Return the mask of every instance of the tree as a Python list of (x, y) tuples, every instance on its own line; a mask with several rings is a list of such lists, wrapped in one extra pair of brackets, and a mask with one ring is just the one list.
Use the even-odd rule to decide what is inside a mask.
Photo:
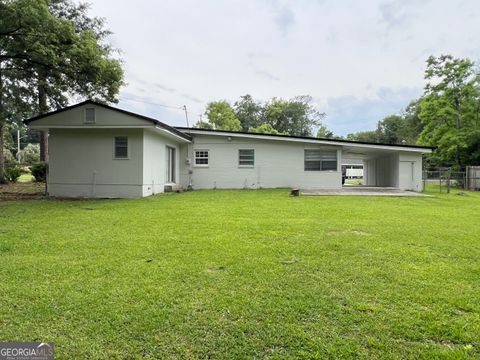
[(316, 137), (319, 138), (325, 138), (330, 139), (334, 137), (334, 135), (332, 131), (328, 130), (328, 128), (324, 125), (322, 124), (317, 130)]
[(272, 126), (275, 130), (297, 136), (312, 136), (312, 127), (318, 127), (322, 125), (321, 120), (324, 118), (325, 114), (320, 112), (311, 104), (312, 100), (311, 96), (298, 96), (288, 100), (274, 98), (268, 102), (265, 106), (264, 114), (266, 122)]
[(225, 100), (208, 103), (205, 113), (207, 117), (209, 122), (213, 127), (215, 129), (233, 131), (241, 131), (241, 125), (239, 120), (236, 116), (230, 104)]
[(238, 131), (240, 130), (254, 132), (284, 134), (299, 136), (311, 136), (314, 128), (322, 129), (327, 137), (334, 136), (321, 122), (325, 114), (318, 111), (316, 107), (312, 104), (312, 98), (309, 96), (298, 96), (288, 100), (273, 98), (269, 101), (263, 104), (255, 100), (248, 94), (241, 97), (235, 102), (233, 108), (226, 100), (220, 101), (212, 102), (207, 105), (206, 114), (208, 118), (208, 123), (203, 122), (197, 123), (197, 127), (205, 127), (209, 126), (212, 128)]
[(195, 128), (206, 129), (214, 129), (213, 124), (207, 121), (204, 121), (201, 119), (197, 121), (194, 126)]
[(468, 59), (457, 59), (450, 55), (443, 55), (437, 58), (432, 56), (428, 58), (425, 78), (427, 82), (424, 95), (420, 104), (420, 118), (424, 127), (419, 139), (420, 144), (437, 147), (436, 154), (443, 165), (454, 166), (458, 169), (479, 160), (477, 156), (480, 139), (480, 75), (473, 62)]
[(40, 161), (39, 155), (40, 151), (39, 144), (28, 144), (28, 145), (18, 152), (19, 162), (23, 164), (27, 164), (32, 165)]
[(377, 130), (365, 131), (346, 135), (348, 140), (370, 142), (393, 144), (415, 144), (423, 128), (422, 124), (419, 117), (419, 106), (420, 100), (413, 100), (400, 114), (390, 115), (385, 117), (377, 123)]
[(403, 120), (404, 122), (403, 131), (400, 137), (408, 144), (416, 144), (420, 135), (423, 130), (423, 125), (419, 116), (420, 112), (420, 107), (421, 97), (420, 99), (411, 101), (410, 103), (402, 113)]
[(249, 131), (254, 128), (257, 128), (262, 125), (263, 117), (263, 106), (258, 102), (254, 101), (251, 95), (247, 94), (240, 97), (240, 99), (234, 103), (234, 107), (233, 107), (235, 115), (239, 120), (241, 124), (242, 131)]
[[(123, 77), (123, 72), (120, 61), (113, 57), (114, 50), (102, 41), (109, 32), (103, 28), (103, 20), (86, 16), (87, 6), (83, 4), (77, 5), (68, 0), (13, 0), (2, 2), (0, 6), (2, 17), (0, 24), (0, 125), (8, 121), (8, 115), (5, 111), (5, 101), (9, 98), (8, 93), (15, 94), (15, 98), (23, 100), (21, 106), (33, 106), (35, 114), (41, 114), (67, 105), (69, 99), (75, 96), (88, 97), (98, 101), (115, 102)], [(46, 159), (46, 134), (42, 134), (41, 143), (41, 157)], [(10, 108), (16, 108), (17, 103)]]
[(370, 142), (375, 143), (379, 142), (378, 138), (378, 134), (376, 130), (372, 130), (374, 131), (362, 131), (354, 133), (351, 133), (346, 136), (346, 139), (351, 141)]
[(271, 125), (267, 123), (264, 123), (255, 128), (251, 128), (250, 131), (250, 132), (255, 133), (272, 134), (277, 135), (288, 135), (288, 134), (284, 132), (280, 132), (272, 127)]

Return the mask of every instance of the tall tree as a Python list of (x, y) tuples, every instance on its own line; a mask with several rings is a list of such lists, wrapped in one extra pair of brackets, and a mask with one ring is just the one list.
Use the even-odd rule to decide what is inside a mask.
[(479, 151), (477, 147), (480, 142), (480, 75), (473, 62), (468, 59), (457, 59), (450, 55), (444, 55), (437, 57), (429, 56), (425, 73), (426, 84), (425, 93), (420, 104), (420, 118), (424, 126), (419, 141), (423, 145), (437, 146), (436, 154), (443, 165), (453, 165), (458, 169), (473, 162), (478, 161), (474, 154)]
[[(23, 87), (29, 93), (25, 98), (30, 103), (35, 102), (35, 113), (39, 114), (65, 106), (70, 98), (76, 96), (87, 97), (106, 102), (115, 102), (123, 77), (123, 72), (120, 61), (114, 57), (114, 50), (102, 41), (109, 32), (103, 28), (103, 20), (88, 17), (87, 6), (83, 4), (77, 5), (68, 0), (12, 0), (2, 2), (1, 10), (6, 14), (6, 21), (0, 22), (0, 37), (2, 53), (0, 55), (0, 67), (9, 68), (9, 72), (3, 72), (3, 80), (8, 79), (14, 75), (21, 80), (17, 81), (17, 88)], [(43, 134), (41, 144), (41, 158), (46, 159), (46, 147), (47, 135)]]
[(225, 99), (220, 101), (210, 102), (207, 106), (205, 113), (209, 121), (213, 126), (216, 129), (232, 131), (241, 131), (241, 125), (239, 120), (236, 116), (233, 109), (229, 103)]
[(259, 127), (263, 122), (263, 105), (253, 99), (251, 95), (247, 94), (240, 97), (240, 99), (234, 103), (233, 109), (236, 116), (239, 120), (241, 124), (242, 131), (250, 131), (251, 129)]
[(312, 103), (312, 98), (309, 96), (298, 96), (288, 100), (274, 98), (267, 103), (264, 110), (265, 122), (269, 124), (278, 131), (287, 133), (291, 135), (300, 136), (312, 136), (312, 128), (321, 126), (325, 114), (320, 112)]

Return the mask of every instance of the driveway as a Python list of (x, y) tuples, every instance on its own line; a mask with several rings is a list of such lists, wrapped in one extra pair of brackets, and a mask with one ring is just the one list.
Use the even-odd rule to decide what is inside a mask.
[(396, 188), (386, 187), (378, 187), (356, 186), (345, 186), (340, 189), (328, 189), (306, 190), (301, 190), (301, 195), (314, 196), (387, 196), (410, 197), (431, 197), (431, 195), (427, 195), (425, 194), (412, 191), (401, 190)]

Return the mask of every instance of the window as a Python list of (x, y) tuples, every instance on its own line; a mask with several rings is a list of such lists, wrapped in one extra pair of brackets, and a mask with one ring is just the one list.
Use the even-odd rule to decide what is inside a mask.
[(115, 136), (114, 143), (114, 158), (117, 159), (127, 159), (128, 157), (128, 137), (126, 136)]
[(252, 149), (240, 149), (239, 152), (239, 166), (254, 166), (254, 150)]
[(337, 171), (337, 151), (335, 150), (331, 151), (315, 149), (309, 150), (304, 150), (304, 171)]
[(84, 123), (89, 124), (94, 124), (96, 119), (95, 118), (95, 108), (86, 108), (85, 111), (85, 116)]
[(207, 150), (195, 150), (195, 166), (208, 166), (209, 164), (209, 151)]

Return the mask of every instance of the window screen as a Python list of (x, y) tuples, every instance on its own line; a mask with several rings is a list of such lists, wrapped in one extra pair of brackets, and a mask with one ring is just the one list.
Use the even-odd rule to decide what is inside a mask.
[(239, 166), (254, 166), (254, 150), (252, 149), (240, 149), (239, 152)]
[(90, 123), (88, 124), (95, 123), (95, 108), (86, 108), (85, 111), (85, 123)]
[(128, 158), (128, 137), (124, 136), (116, 136), (115, 138), (114, 153), (114, 157), (117, 159), (124, 159)]
[(304, 171), (337, 171), (337, 151), (333, 150), (333, 151), (314, 149), (310, 150), (305, 150), (304, 155)]
[(195, 153), (195, 165), (200, 166), (208, 166), (209, 164), (209, 151), (207, 150), (196, 150)]

